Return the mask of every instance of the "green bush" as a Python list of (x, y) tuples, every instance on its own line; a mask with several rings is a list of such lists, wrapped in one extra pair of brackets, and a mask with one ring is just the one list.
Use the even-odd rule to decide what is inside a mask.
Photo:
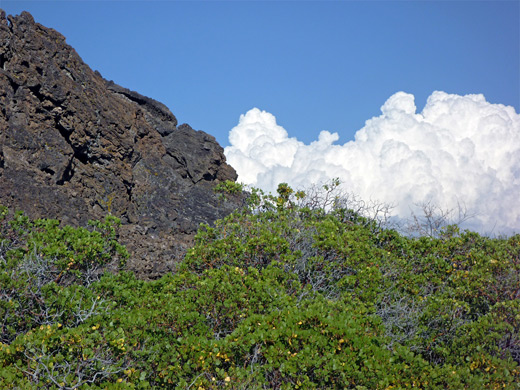
[[(244, 207), (212, 226), (202, 225), (191, 248), (176, 272), (154, 281), (141, 281), (130, 272), (99, 273), (105, 264), (126, 259), (126, 251), (117, 242), (117, 220), (108, 219), (85, 228), (60, 227), (55, 220), (32, 220), (19, 213), (10, 219), (6, 208), (0, 209), (0, 322), (0, 388), (38, 389), (366, 389), (520, 389), (520, 237), (489, 238), (448, 225), (437, 235), (409, 237), (386, 227), (384, 221), (338, 192), (338, 181), (303, 192), (282, 184), (275, 196), (252, 190)], [(232, 183), (222, 183), (218, 190), (229, 197), (243, 192), (243, 186)]]

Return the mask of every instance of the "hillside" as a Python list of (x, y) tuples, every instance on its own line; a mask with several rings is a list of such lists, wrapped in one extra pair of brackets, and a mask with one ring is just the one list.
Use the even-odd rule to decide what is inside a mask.
[[(99, 279), (90, 271), (115, 257), (124, 263), (125, 251), (116, 241), (117, 220), (94, 223), (94, 230), (59, 228), (56, 222), (45, 220), (32, 221), (20, 214), (9, 221), (7, 210), (2, 212), (0, 264), (0, 318), (3, 318), (0, 349), (0, 387), (27, 389), (330, 389), (519, 389), (520, 373), (520, 236), (492, 239), (448, 225), (437, 238), (427, 237), (408, 238), (348, 208), (346, 200), (336, 196), (334, 183), (316, 192), (296, 192), (282, 184), (276, 197), (255, 190), (250, 194), (248, 205), (210, 226), (203, 226), (177, 272), (153, 281), (142, 281), (129, 272), (106, 274)], [(243, 190), (239, 185), (229, 181), (218, 186), (224, 197)]]
[(176, 117), (161, 103), (104, 79), (99, 73), (90, 69), (60, 33), (35, 22), (29, 13), (7, 17), (0, 9), (0, 203), (15, 209), (23, 210), (33, 218), (44, 217), (57, 219), (66, 225), (81, 226), (91, 219), (100, 219), (109, 213), (120, 218), (123, 224), (120, 230), (121, 239), (132, 253), (126, 267), (144, 278), (156, 278), (173, 269), (191, 243), (199, 223), (211, 223), (227, 214), (241, 203), (240, 198), (220, 203), (211, 189), (219, 182), (236, 179), (236, 172), (226, 162), (222, 148), (210, 134), (194, 130), (187, 124), (178, 125)]
[(29, 13), (7, 17), (0, 9), (0, 389), (94, 390), (99, 389), (371, 389), (520, 389), (520, 236), (491, 238), (453, 226), (422, 226), (419, 217), (415, 236), (408, 236), (366, 213), (362, 202), (355, 204), (340, 193), (339, 181), (297, 192), (283, 182), (274, 196), (236, 183), (236, 172), (226, 161), (222, 149), (211, 135), (177, 123), (175, 115), (162, 103), (113, 83), (88, 67), (60, 33), (37, 24)]

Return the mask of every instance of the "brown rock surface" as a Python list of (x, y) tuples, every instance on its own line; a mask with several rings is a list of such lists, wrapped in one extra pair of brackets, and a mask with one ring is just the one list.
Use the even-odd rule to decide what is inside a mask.
[(56, 218), (67, 224), (83, 225), (90, 219), (99, 219), (110, 213), (122, 218), (121, 238), (133, 255), (126, 266), (143, 277), (154, 278), (174, 268), (175, 264), (192, 241), (194, 233), (201, 222), (211, 223), (234, 209), (241, 200), (222, 202), (214, 195), (212, 189), (220, 181), (237, 179), (234, 169), (226, 163), (223, 150), (212, 136), (185, 125), (177, 126), (177, 119), (163, 104), (107, 81), (88, 67), (60, 33), (35, 23), (31, 15), (25, 12), (18, 16), (7, 16), (0, 9), (0, 204), (23, 210), (30, 216)]

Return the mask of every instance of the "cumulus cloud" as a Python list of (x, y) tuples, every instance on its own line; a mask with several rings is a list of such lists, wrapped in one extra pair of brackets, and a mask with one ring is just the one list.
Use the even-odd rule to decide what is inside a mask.
[(459, 204), (464, 204), (470, 214), (475, 214), (468, 227), (484, 233), (508, 233), (520, 231), (520, 117), (512, 107), (487, 102), (482, 94), (462, 96), (436, 91), (428, 99), (423, 111), (417, 114), (413, 95), (399, 92), (390, 97), (381, 108), (382, 115), (366, 121), (365, 126), (355, 134), (355, 139), (342, 145), (337, 143), (339, 134), (321, 131), (316, 141), (306, 144), (288, 135), (287, 131), (276, 123), (276, 119), (272, 114), (255, 108), (240, 116), (239, 123), (229, 133), (230, 146), (225, 149), (227, 160), (237, 170), (239, 181), (259, 187), (267, 191), (274, 191), (280, 182), (286, 182), (297, 189), (338, 177), (346, 189), (366, 200), (375, 200), (395, 205), (394, 214), (405, 219), (418, 204), (429, 202), (445, 209), (457, 208)]

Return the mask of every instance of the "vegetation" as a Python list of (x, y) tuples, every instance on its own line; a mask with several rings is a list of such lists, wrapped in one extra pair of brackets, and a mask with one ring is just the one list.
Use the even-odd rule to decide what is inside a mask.
[[(211, 226), (201, 226), (193, 246), (175, 272), (155, 281), (141, 281), (128, 272), (98, 272), (109, 263), (121, 265), (128, 254), (117, 242), (117, 219), (111, 217), (85, 228), (60, 227), (56, 220), (30, 220), (21, 213), (10, 216), (5, 208), (1, 210), (0, 237), (0, 388), (37, 389), (258, 389), (520, 389), (520, 235), (507, 238), (490, 238), (446, 225), (434, 236), (408, 237), (384, 226), (387, 209), (370, 206), (373, 218), (363, 214), (363, 207), (338, 195), (338, 183), (334, 181), (320, 189), (297, 193), (283, 183), (274, 197), (252, 189), (246, 206)], [(243, 190), (235, 184), (225, 183), (219, 187), (223, 195)]]

